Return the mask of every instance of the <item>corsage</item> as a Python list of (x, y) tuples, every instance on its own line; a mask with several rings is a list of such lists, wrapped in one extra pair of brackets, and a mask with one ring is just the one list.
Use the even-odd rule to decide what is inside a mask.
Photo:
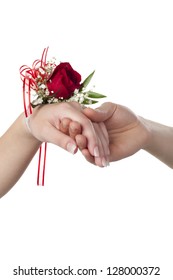
[[(57, 65), (55, 57), (48, 61), (47, 62), (47, 58), (48, 48), (45, 48), (43, 52), (40, 60), (35, 60), (31, 67), (24, 65), (20, 67), (20, 74), (23, 84), (23, 96), (24, 112), (27, 119), (32, 113), (34, 107), (44, 104), (48, 104), (64, 102), (68, 102), (75, 101), (81, 104), (89, 105), (99, 102), (96, 100), (107, 96), (95, 92), (91, 90), (87, 90), (87, 87), (94, 74), (94, 70), (82, 83), (81, 75), (76, 71), (72, 67), (69, 62), (62, 62)], [(46, 157), (47, 143), (43, 143), (40, 147), (39, 152), (37, 184), (44, 186), (45, 169), (46, 161)]]

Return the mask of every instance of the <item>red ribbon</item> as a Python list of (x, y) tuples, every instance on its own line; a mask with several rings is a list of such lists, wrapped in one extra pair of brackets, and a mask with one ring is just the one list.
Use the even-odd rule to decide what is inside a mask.
[(44, 185), (45, 169), (46, 163), (46, 155), (47, 147), (47, 143), (43, 143), (40, 147), (39, 152), (38, 167), (37, 180), (37, 185), (45, 186)]
[[(25, 65), (21, 66), (20, 69), (20, 75), (23, 82), (23, 100), (25, 116), (27, 117), (31, 115), (32, 114), (31, 99), (31, 89), (35, 90), (37, 89), (37, 85), (35, 81), (37, 77), (38, 73), (38, 68), (43, 68), (46, 64), (46, 60), (47, 56), (48, 48), (45, 48), (42, 54), (41, 60), (35, 60), (31, 68)], [(40, 146), (39, 151), (38, 168), (37, 181), (37, 185), (45, 186), (44, 185), (45, 169), (46, 163), (46, 159), (47, 143), (44, 143)]]

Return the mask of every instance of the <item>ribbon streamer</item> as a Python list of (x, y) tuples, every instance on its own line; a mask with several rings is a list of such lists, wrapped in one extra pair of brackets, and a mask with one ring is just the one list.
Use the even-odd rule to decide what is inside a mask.
[[(37, 76), (38, 68), (43, 67), (46, 65), (46, 60), (47, 56), (48, 48), (45, 48), (42, 54), (41, 60), (35, 60), (31, 68), (25, 65), (21, 66), (20, 69), (20, 75), (23, 82), (23, 100), (25, 116), (27, 117), (31, 115), (32, 114), (31, 99), (31, 89), (36, 90), (37, 86), (35, 80)], [(39, 185), (44, 186), (45, 170), (46, 165), (46, 161), (47, 143), (44, 143), (40, 146), (39, 151), (38, 168), (37, 181), (37, 185)]]
[(39, 152), (38, 169), (37, 178), (37, 185), (39, 186), (41, 186), (39, 185), (44, 186), (45, 169), (46, 163), (46, 155), (47, 147), (47, 143), (43, 143), (40, 147)]

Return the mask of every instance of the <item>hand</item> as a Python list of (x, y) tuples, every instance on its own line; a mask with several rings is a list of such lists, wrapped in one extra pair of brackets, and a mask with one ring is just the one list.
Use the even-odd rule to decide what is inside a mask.
[[(91, 121), (96, 122), (104, 122), (106, 128), (108, 133), (109, 139), (110, 156), (109, 161), (116, 161), (132, 155), (142, 148), (144, 148), (147, 143), (149, 136), (149, 132), (147, 128), (144, 123), (142, 118), (136, 116), (131, 110), (126, 107), (112, 103), (107, 102), (102, 105), (102, 106), (95, 110), (88, 108), (84, 109), (83, 112)], [(82, 152), (85, 157), (89, 162), (94, 163), (94, 159), (87, 149), (83, 149)]]
[[(142, 118), (136, 116), (131, 110), (126, 107), (112, 103), (104, 103), (102, 106), (95, 110), (88, 108), (84, 109), (83, 112), (92, 122), (96, 122), (98, 123), (103, 122), (107, 130), (109, 141), (110, 156), (109, 159), (111, 161), (116, 161), (124, 158), (130, 156), (135, 153), (139, 150), (145, 147), (149, 138), (149, 132), (147, 128), (144, 123), (145, 123)], [(72, 135), (73, 130), (73, 136), (86, 159), (91, 163), (95, 163), (94, 159), (87, 148), (85, 138), (81, 135), (77, 135), (81, 133), (80, 132), (79, 126), (72, 122), (68, 124), (69, 134)]]
[(34, 109), (33, 113), (29, 119), (29, 127), (33, 136), (37, 139), (42, 142), (50, 142), (59, 146), (67, 150), (73, 154), (77, 152), (77, 147), (75, 139), (67, 135), (60, 131), (60, 127), (62, 127), (61, 120), (64, 118), (70, 117), (74, 122), (78, 122), (80, 123), (83, 136), (86, 138), (87, 144), (87, 148), (89, 152), (96, 161), (97, 165), (105, 165), (107, 161), (107, 157), (109, 153), (108, 143), (106, 142), (105, 137), (101, 135), (101, 131), (98, 127), (93, 125), (91, 121), (82, 113), (82, 108), (79, 103), (73, 102), (68, 103), (50, 104), (48, 105), (40, 106)]

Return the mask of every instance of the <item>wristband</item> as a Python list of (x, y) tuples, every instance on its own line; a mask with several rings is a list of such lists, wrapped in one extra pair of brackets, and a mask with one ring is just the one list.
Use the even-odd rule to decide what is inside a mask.
[(29, 122), (30, 116), (26, 117), (25, 118), (25, 124), (27, 128), (28, 132), (32, 133), (31, 132), (31, 128), (30, 130)]

